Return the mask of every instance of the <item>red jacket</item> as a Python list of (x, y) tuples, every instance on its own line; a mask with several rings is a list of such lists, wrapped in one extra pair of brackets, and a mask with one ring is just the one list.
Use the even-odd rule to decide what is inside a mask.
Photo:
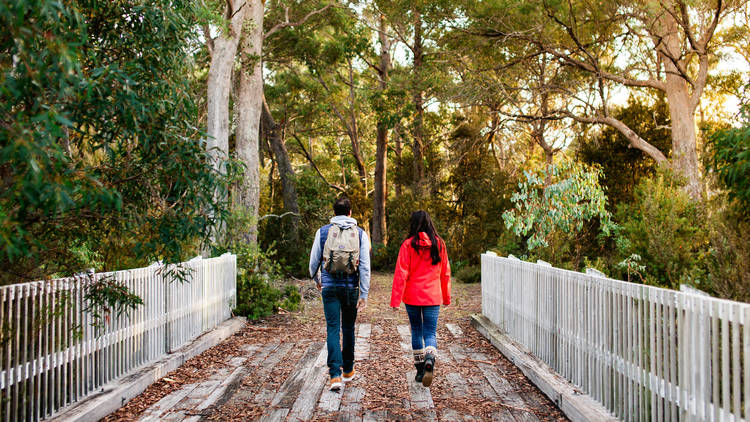
[(433, 266), (430, 251), (431, 243), (426, 233), (420, 232), (420, 246), (425, 245), (415, 250), (411, 244), (412, 237), (406, 240), (401, 245), (396, 265), (392, 289), (391, 302), (391, 307), (398, 307), (402, 301), (406, 304), (423, 306), (438, 305), (449, 305), (451, 301), (450, 266), (448, 260), (445, 244), (442, 239), (438, 239), (441, 261)]

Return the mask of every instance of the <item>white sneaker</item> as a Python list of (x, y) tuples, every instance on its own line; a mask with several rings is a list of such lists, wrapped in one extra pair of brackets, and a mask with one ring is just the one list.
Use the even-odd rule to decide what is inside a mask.
[(343, 374), (343, 381), (347, 382), (352, 380), (355, 377), (356, 373), (356, 372), (353, 368), (352, 371), (347, 373), (345, 371)]
[(331, 379), (330, 390), (333, 391), (339, 391), (343, 386), (343, 384), (340, 377), (336, 377)]

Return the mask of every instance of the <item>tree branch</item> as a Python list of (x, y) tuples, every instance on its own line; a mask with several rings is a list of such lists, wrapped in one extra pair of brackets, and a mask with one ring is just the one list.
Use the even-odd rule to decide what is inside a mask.
[(319, 9), (313, 10), (303, 17), (300, 21), (294, 22), (289, 22), (289, 7), (285, 8), (285, 21), (274, 26), (270, 30), (264, 34), (263, 38), (264, 40), (272, 35), (276, 32), (284, 28), (298, 26), (303, 24), (310, 18), (315, 15), (323, 12), (332, 6), (332, 3), (330, 3), (325, 6)]
[(210, 29), (208, 25), (209, 24), (204, 24), (203, 26), (202, 24), (202, 29), (206, 44), (209, 53), (209, 57), (213, 56), (214, 45), (214, 41), (210, 34)]
[(292, 133), (292, 137), (297, 141), (301, 148), (305, 156), (314, 169), (320, 177), (328, 186), (337, 190), (343, 193), (346, 193), (345, 189), (342, 187), (329, 182), (322, 173), (316, 164), (311, 156), (308, 152), (299, 138), (295, 133)]
[(642, 151), (648, 155), (661, 165), (669, 165), (667, 158), (662, 152), (642, 138), (621, 121), (610, 116), (604, 116), (598, 115), (590, 117), (577, 115), (568, 111), (561, 111), (562, 114), (576, 121), (584, 123), (603, 124), (609, 125), (620, 132), (627, 139), (631, 146)]
[(706, 30), (699, 41), (698, 40), (698, 45), (700, 48), (699, 52), (704, 54), (708, 44), (712, 38), (718, 25), (720, 18), (721, 11), (723, 10), (723, 4), (722, 0), (718, 0), (717, 5), (712, 22)]
[(666, 91), (666, 85), (661, 81), (653, 79), (644, 80), (634, 79), (609, 73), (582, 61), (575, 59), (569, 55), (558, 51), (552, 48), (546, 46), (536, 41), (537, 46), (546, 52), (556, 57), (569, 65), (594, 74), (608, 80), (622, 84), (627, 86), (652, 88), (657, 90)]

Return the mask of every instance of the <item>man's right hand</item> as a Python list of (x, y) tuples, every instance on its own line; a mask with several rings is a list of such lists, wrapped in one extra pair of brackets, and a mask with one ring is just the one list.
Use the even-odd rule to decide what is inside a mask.
[(321, 292), (322, 290), (322, 284), (316, 281), (315, 284), (318, 291)]

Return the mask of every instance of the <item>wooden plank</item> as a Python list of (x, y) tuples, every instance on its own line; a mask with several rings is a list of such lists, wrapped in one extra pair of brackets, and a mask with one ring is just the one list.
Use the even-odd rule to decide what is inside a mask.
[(378, 422), (388, 420), (388, 412), (384, 410), (378, 411), (366, 411), (363, 416), (362, 422)]
[(370, 354), (370, 348), (369, 339), (371, 335), (372, 329), (371, 324), (368, 324), (359, 324), (358, 327), (357, 334), (355, 342), (355, 361), (365, 360), (369, 358)]
[(468, 397), (469, 395), (469, 391), (468, 386), (462, 375), (458, 373), (453, 372), (447, 374), (446, 378), (449, 383), (451, 387), (450, 396), (457, 398)]
[[(514, 408), (509, 411), (518, 421), (533, 422), (540, 422), (526, 402), (515, 390), (510, 384), (497, 370), (495, 366), (484, 363), (478, 362), (477, 365), (482, 371), (485, 378), (501, 399), (502, 402)], [(487, 357), (481, 353), (470, 353), (470, 356), (477, 361), (487, 361)]]
[[(222, 401), (226, 401), (226, 395), (229, 389), (236, 385), (243, 378), (251, 371), (242, 364), (246, 361), (246, 358), (233, 358), (230, 364), (230, 367), (236, 367), (228, 376), (220, 375), (222, 379), (220, 383), (211, 391), (207, 397), (203, 400), (194, 408), (193, 412), (203, 415), (205, 410), (212, 406), (213, 406)], [(196, 415), (195, 417), (188, 418), (187, 421), (197, 421), (201, 417)]]
[(281, 422), (286, 420), (286, 417), (290, 409), (282, 408), (280, 409), (274, 409), (270, 410), (267, 414), (264, 414), (260, 420), (260, 422)]
[(328, 370), (324, 360), (323, 365), (316, 366), (306, 382), (304, 387), (295, 401), (289, 414), (289, 419), (293, 421), (301, 420), (306, 421), (312, 417), (319, 399), (324, 388), (329, 391), (326, 387), (328, 386)]
[(197, 387), (200, 384), (188, 384), (183, 386), (178, 390), (171, 393), (160, 400), (145, 410), (137, 421), (144, 422), (158, 422), (163, 414), (169, 411), (174, 407)]
[(452, 422), (460, 421), (467, 422), (474, 422), (479, 420), (471, 415), (462, 414), (455, 410), (450, 408), (448, 408), (440, 411), (439, 417), (439, 421)]
[(272, 408), (280, 408), (291, 409), (298, 395), (305, 384), (307, 382), (311, 372), (314, 368), (315, 363), (318, 359), (319, 355), (326, 353), (325, 344), (317, 342), (309, 345), (303, 355), (295, 366), (298, 369), (288, 377), (281, 386), (279, 390), (273, 398), (270, 404)]
[(398, 333), (401, 339), (400, 346), (401, 344), (402, 351), (406, 352), (411, 353), (413, 350), (411, 346), (411, 338), (410, 329), (408, 325), (398, 325), (397, 328)]
[(495, 422), (517, 422), (516, 418), (513, 415), (508, 409), (502, 409), (498, 411), (493, 413), (492, 417), (492, 421)]
[(461, 328), (457, 324), (451, 323), (446, 323), (445, 325), (446, 327), (452, 335), (453, 337), (457, 339), (463, 336), (463, 332)]
[(364, 389), (359, 387), (350, 387), (345, 390), (342, 395), (342, 405), (340, 409), (342, 420), (359, 420), (363, 419), (358, 415), (362, 412), (361, 405), (361, 401), (366, 393)]
[(451, 344), (447, 347), (450, 353), (455, 360), (456, 362), (460, 362), (465, 361), (468, 357), (465, 352), (462, 346), (461, 346), (457, 344)]
[[(264, 360), (263, 359), (262, 366), (255, 373), (255, 377), (261, 385), (265, 385), (265, 380), (270, 374), (273, 369), (287, 354), (295, 345), (294, 343), (285, 343), (278, 346), (273, 353)], [(275, 392), (262, 388), (255, 396), (253, 400), (258, 404), (268, 404), (273, 398)]]
[(410, 396), (411, 407), (414, 409), (427, 409), (434, 408), (433, 400), (429, 389), (414, 381), (416, 370), (406, 372), (406, 380)]

